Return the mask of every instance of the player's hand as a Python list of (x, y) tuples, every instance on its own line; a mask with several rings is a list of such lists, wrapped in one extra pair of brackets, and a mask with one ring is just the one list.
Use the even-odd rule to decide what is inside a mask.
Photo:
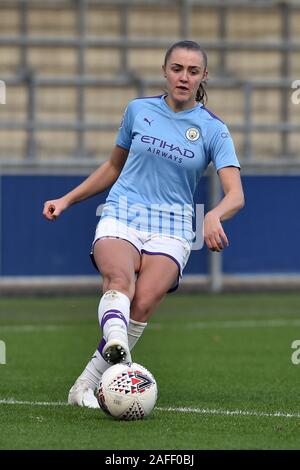
[(229, 245), (229, 242), (221, 224), (219, 217), (215, 215), (213, 211), (209, 211), (205, 216), (204, 221), (204, 239), (208, 248), (212, 251), (216, 251), (219, 252), (223, 250), (223, 248)]
[(46, 201), (44, 204), (43, 214), (48, 220), (52, 221), (56, 220), (65, 209), (67, 209), (68, 205), (64, 199), (60, 198), (55, 200)]

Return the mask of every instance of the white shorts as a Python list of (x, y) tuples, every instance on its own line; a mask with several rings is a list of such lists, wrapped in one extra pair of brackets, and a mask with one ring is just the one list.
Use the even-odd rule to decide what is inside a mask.
[(93, 251), (94, 245), (97, 240), (108, 237), (120, 238), (129, 242), (136, 248), (140, 255), (144, 254), (155, 255), (163, 255), (172, 259), (178, 267), (178, 277), (175, 284), (168, 292), (171, 292), (177, 289), (179, 284), (179, 279), (182, 275), (183, 270), (188, 260), (191, 250), (189, 243), (185, 239), (178, 237), (170, 237), (158, 233), (154, 233), (139, 231), (115, 219), (109, 218), (100, 219), (98, 226), (97, 224), (95, 235), (90, 255), (94, 266), (98, 269), (94, 260)]

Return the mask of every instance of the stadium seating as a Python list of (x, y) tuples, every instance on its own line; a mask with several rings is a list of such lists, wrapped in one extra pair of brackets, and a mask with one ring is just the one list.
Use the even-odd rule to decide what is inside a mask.
[[(299, 132), (289, 132), (287, 149), (282, 146), (281, 135), (275, 128), (266, 135), (257, 128), (265, 123), (277, 125), (284, 120), (297, 126), (299, 112), (288, 97), (284, 114), (282, 110), (286, 96), (275, 82), (283, 79), (292, 81), (300, 76), (300, 51), (292, 49), (285, 51), (281, 48), (285, 14), (282, 6), (277, 4), (269, 7), (252, 6), (235, 8), (214, 6), (214, 2), (193, 2), (187, 10), (187, 19), (183, 19), (183, 11), (175, 1), (168, 4), (136, 2), (129, 7), (98, 1), (90, 2), (84, 15), (80, 2), (27, 2), (27, 8), (19, 1), (3, 2), (0, 14), (0, 77), (8, 80), (9, 98), (6, 105), (1, 107), (1, 125), (0, 160), (25, 159), (29, 148), (27, 140), (28, 119), (38, 126), (31, 139), (35, 139), (34, 151), (36, 159), (72, 159), (78, 152), (77, 121), (87, 126), (84, 132), (84, 148), (79, 148), (83, 158), (101, 159), (106, 157), (113, 143), (116, 130), (127, 102), (142, 92), (146, 95), (157, 94), (163, 91), (160, 69), (166, 46), (185, 35), (207, 46), (211, 84), (208, 88), (209, 108), (227, 122), (232, 130), (240, 158), (276, 158), (299, 154)], [(292, 13), (287, 11), (289, 40), (300, 43), (300, 11), (296, 8)], [(245, 86), (252, 83), (250, 105), (245, 102)], [(245, 155), (245, 136), (248, 132), (251, 142), (251, 152)], [(260, 88), (255, 82), (268, 80), (275, 85)], [(79, 37), (88, 39), (80, 57)], [(83, 88), (76, 83), (76, 76), (87, 80)], [(128, 80), (126, 86), (115, 82), (123, 77)], [(124, 38), (129, 41), (128, 52), (122, 45)], [(221, 85), (225, 79), (233, 84)], [(101, 86), (96, 80), (108, 82)], [(251, 131), (249, 122), (257, 127)], [(247, 106), (250, 117), (244, 113)]]

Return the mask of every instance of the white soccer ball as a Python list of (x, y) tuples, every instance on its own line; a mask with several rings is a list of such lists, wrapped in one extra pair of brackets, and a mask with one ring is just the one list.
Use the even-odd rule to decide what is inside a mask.
[(137, 420), (142, 419), (149, 415), (155, 405), (157, 398), (157, 386), (156, 381), (152, 374), (144, 367), (136, 363), (129, 364), (115, 364), (105, 371), (102, 377), (99, 388), (96, 395), (100, 406), (102, 410), (114, 418), (121, 420)]

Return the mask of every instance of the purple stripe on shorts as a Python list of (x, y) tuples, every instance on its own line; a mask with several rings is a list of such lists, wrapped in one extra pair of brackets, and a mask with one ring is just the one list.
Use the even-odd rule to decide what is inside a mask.
[(132, 245), (137, 251), (140, 256), (141, 254), (141, 253), (138, 247), (131, 241), (125, 238), (113, 235), (104, 235), (94, 240), (90, 253), (90, 258), (96, 270), (99, 272), (99, 269), (96, 263), (94, 256), (94, 248), (95, 244), (98, 240), (105, 239), (116, 239), (126, 241)]
[(143, 253), (150, 255), (161, 255), (166, 256), (173, 260), (176, 264), (178, 267), (180, 275), (181, 277), (181, 267), (177, 259), (170, 255), (166, 253), (160, 252), (151, 252), (143, 249), (142, 252)]
[(99, 344), (97, 349), (98, 349), (99, 352), (102, 356), (102, 352), (104, 347), (106, 343), (106, 341), (103, 337)]
[(104, 314), (101, 321), (101, 328), (103, 329), (104, 326), (106, 322), (107, 321), (113, 318), (117, 318), (124, 321), (124, 322), (127, 328), (127, 322), (123, 314), (118, 310), (109, 310), (104, 313)]
[(150, 255), (161, 255), (166, 256), (173, 260), (176, 264), (179, 270), (176, 282), (168, 291), (167, 293), (169, 293), (173, 292), (177, 290), (179, 286), (179, 280), (182, 275), (181, 271), (181, 267), (178, 261), (172, 256), (166, 253), (158, 252), (151, 252), (146, 250), (142, 250), (142, 254), (143, 253)]

